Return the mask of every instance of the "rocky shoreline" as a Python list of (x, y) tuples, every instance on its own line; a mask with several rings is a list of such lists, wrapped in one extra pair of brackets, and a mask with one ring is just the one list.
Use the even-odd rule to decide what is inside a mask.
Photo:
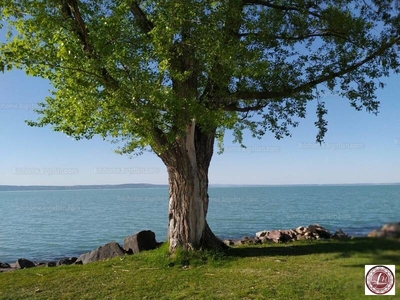
[[(135, 254), (144, 251), (156, 249), (162, 244), (156, 241), (154, 232), (148, 230), (146, 231), (141, 231), (124, 239), (124, 243), (122, 248), (117, 242), (111, 242), (99, 247), (91, 252), (85, 253), (77, 257), (64, 258), (57, 261), (35, 262), (22, 258), (11, 264), (0, 262), (0, 273), (35, 267), (51, 267), (75, 264), (85, 264), (118, 256)], [(309, 240), (334, 239), (343, 240), (351, 238), (348, 234), (344, 233), (341, 229), (332, 234), (329, 230), (317, 224), (313, 224), (305, 227), (301, 226), (294, 229), (280, 230), (264, 230), (256, 233), (254, 237), (244, 237), (241, 239), (227, 239), (223, 241), (226, 245), (231, 246), (270, 243), (285, 243), (300, 240)], [(400, 222), (396, 223), (391, 223), (383, 225), (380, 229), (374, 230), (366, 236), (376, 238), (400, 238)]]
[(77, 257), (64, 258), (57, 261), (35, 262), (22, 258), (11, 264), (0, 262), (0, 273), (3, 272), (13, 271), (21, 269), (36, 267), (52, 267), (75, 264), (79, 265), (115, 257), (118, 256), (134, 254), (144, 251), (156, 249), (158, 247), (162, 244), (157, 242), (155, 238), (155, 233), (149, 230), (145, 231), (141, 231), (124, 239), (124, 243), (122, 248), (117, 242), (111, 242), (99, 247), (91, 252), (85, 253)]
[(332, 239), (338, 239), (342, 240), (351, 238), (348, 234), (344, 233), (341, 229), (337, 230), (334, 234), (331, 234), (330, 231), (323, 227), (318, 224), (314, 224), (306, 227), (300, 226), (294, 229), (280, 230), (270, 230), (272, 231), (264, 230), (256, 233), (255, 237), (244, 237), (241, 239), (228, 240), (224, 240), (224, 243), (229, 246), (249, 244), (280, 243), (291, 242), (298, 240), (309, 240)]

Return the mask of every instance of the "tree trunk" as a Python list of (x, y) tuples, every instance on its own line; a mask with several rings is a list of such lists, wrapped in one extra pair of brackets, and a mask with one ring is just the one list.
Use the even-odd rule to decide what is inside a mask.
[(184, 136), (179, 138), (171, 145), (167, 151), (160, 155), (167, 167), (169, 178), (169, 215), (168, 238), (171, 252), (174, 252), (177, 248), (181, 248), (185, 251), (190, 250), (210, 248), (217, 249), (223, 249), (225, 245), (213, 234), (206, 221), (209, 200), (208, 193), (208, 170), (213, 152), (215, 133), (215, 129), (205, 133), (198, 128), (194, 120), (187, 127)]

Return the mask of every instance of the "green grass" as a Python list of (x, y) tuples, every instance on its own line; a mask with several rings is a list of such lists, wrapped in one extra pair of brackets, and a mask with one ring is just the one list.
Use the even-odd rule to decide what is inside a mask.
[(0, 274), (0, 299), (314, 299), (364, 299), (364, 264), (397, 264), (396, 277), (396, 296), (388, 296), (384, 299), (400, 299), (400, 240), (358, 238), (346, 241), (304, 241), (285, 244), (251, 245), (231, 249), (227, 255), (210, 252), (196, 252), (191, 254), (179, 253), (172, 258), (168, 255), (166, 246), (136, 255), (121, 257), (81, 266), (74, 265), (51, 268), (33, 268)]

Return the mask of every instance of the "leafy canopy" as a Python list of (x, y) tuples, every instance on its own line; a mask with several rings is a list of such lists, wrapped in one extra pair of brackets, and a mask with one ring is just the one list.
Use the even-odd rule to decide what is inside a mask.
[(181, 134), (190, 120), (196, 120), (196, 124), (205, 131), (216, 129), (221, 140), (225, 129), (233, 130), (236, 141), (241, 142), (243, 129), (250, 129), (254, 137), (260, 137), (271, 130), (278, 139), (289, 134), (290, 127), (298, 125), (298, 119), (306, 117), (306, 102), (317, 99), (317, 141), (322, 142), (327, 124), (323, 117), (327, 112), (321, 99), (322, 93), (334, 93), (348, 98), (353, 108), (378, 113), (378, 103), (374, 94), (376, 88), (384, 86), (378, 79), (389, 74), (391, 70), (399, 71), (399, 38), (400, 18), (398, 1), (358, 0), (354, 1), (338, 0), (327, 1), (297, 0), (227, 0), (221, 1), (201, 0), (137, 0), (97, 0), (0, 0), (0, 15), (4, 25), (8, 27), (7, 40), (0, 44), (0, 69), (21, 68), (28, 74), (48, 79), (54, 87), (53, 94), (40, 104), (38, 121), (28, 123), (35, 126), (51, 125), (55, 131), (61, 131), (77, 139), (90, 138), (96, 134), (125, 143), (120, 153), (131, 153), (149, 146), (158, 153)]

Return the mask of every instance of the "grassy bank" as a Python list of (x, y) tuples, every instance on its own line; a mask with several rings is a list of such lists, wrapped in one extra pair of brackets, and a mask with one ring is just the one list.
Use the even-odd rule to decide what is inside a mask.
[(81, 266), (64, 266), (53, 268), (33, 268), (0, 274), (0, 299), (364, 299), (364, 264), (396, 264), (396, 296), (384, 299), (400, 299), (400, 241), (360, 238), (347, 241), (304, 241), (286, 244), (248, 246), (231, 249), (228, 256), (212, 253), (196, 253), (190, 257), (180, 254), (173, 258), (168, 256), (166, 247), (144, 253)]

